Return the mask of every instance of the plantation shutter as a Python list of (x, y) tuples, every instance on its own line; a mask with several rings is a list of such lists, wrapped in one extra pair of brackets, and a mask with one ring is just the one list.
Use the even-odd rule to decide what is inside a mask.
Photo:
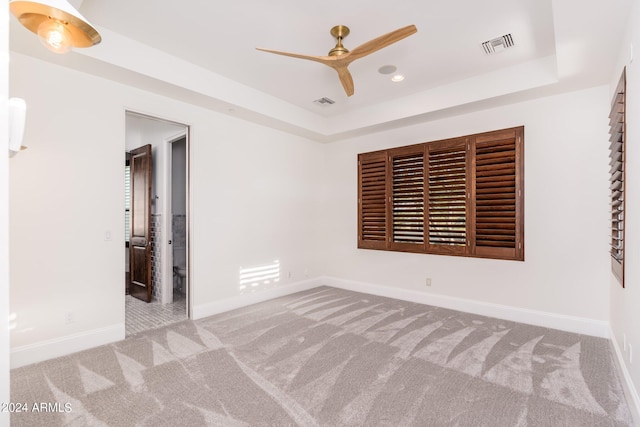
[(467, 252), (467, 185), (468, 181), (467, 172), (467, 146), (466, 139), (457, 139), (450, 141), (432, 142), (427, 145), (428, 159), (428, 180), (427, 184), (428, 206), (428, 252), (451, 254), (463, 254)]
[(425, 153), (425, 146), (423, 145), (390, 150), (391, 184), (391, 198), (388, 211), (391, 218), (391, 227), (392, 235), (390, 245), (392, 249), (407, 251), (424, 251), (425, 177), (425, 167), (424, 163)]
[(612, 271), (624, 288), (624, 243), (625, 183), (625, 114), (626, 68), (621, 77), (615, 92), (610, 113), (610, 143), (609, 147), (610, 153), (610, 176), (611, 220), (611, 257)]
[(476, 255), (512, 259), (522, 259), (523, 247), (521, 239), (522, 233), (522, 179), (521, 144), (522, 132), (521, 128), (482, 134), (475, 137), (474, 151), (475, 177), (475, 225), (474, 234)]
[(359, 178), (358, 193), (358, 247), (372, 249), (385, 249), (387, 241), (387, 219), (386, 206), (387, 195), (386, 191), (387, 181), (387, 152), (379, 152), (360, 154), (358, 158), (358, 174)]
[[(358, 248), (516, 260), (524, 260), (524, 126), (503, 130), (361, 154), (358, 158)], [(614, 198), (612, 216), (615, 230), (613, 240), (617, 241), (623, 229), (616, 221), (622, 221), (619, 192), (621, 175), (617, 174), (611, 190)], [(614, 166), (621, 156), (612, 156)], [(618, 147), (617, 143), (612, 143), (612, 147)]]

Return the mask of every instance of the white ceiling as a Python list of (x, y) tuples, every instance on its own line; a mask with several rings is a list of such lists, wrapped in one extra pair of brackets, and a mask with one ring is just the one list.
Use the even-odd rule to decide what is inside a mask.
[[(151, 0), (74, 0), (82, 13), (103, 34), (102, 44), (62, 57), (45, 52), (31, 34), (12, 21), (11, 50), (166, 94), (196, 104), (324, 141), (399, 125), (525, 97), (608, 83), (617, 53), (631, 0), (406, 0), (395, 2), (372, 0), (326, 0), (313, 4), (290, 0), (216, 2), (201, 0), (162, 2)], [(335, 71), (321, 64), (257, 51), (257, 46), (311, 55), (324, 55), (336, 44), (328, 29), (339, 24), (350, 26), (351, 33), (343, 42), (350, 50), (373, 38), (410, 24), (416, 25), (418, 33), (349, 65), (355, 84), (355, 95), (346, 97)], [(511, 32), (516, 47), (491, 56), (485, 55), (480, 43)], [(376, 72), (380, 66), (393, 63), (406, 78), (402, 83), (392, 83), (389, 77)], [(319, 106), (312, 101), (325, 96), (337, 101), (333, 106)]]

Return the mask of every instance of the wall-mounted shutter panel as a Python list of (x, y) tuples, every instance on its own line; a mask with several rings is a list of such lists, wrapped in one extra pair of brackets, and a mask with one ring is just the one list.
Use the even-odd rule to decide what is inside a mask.
[(467, 251), (467, 145), (464, 139), (451, 141), (435, 142), (429, 143), (427, 148), (428, 156), (428, 240), (429, 250), (439, 253), (452, 254), (461, 254)]
[(612, 271), (624, 288), (624, 239), (625, 187), (625, 99), (626, 84), (625, 70), (622, 75), (613, 98), (610, 115), (610, 137), (609, 141), (610, 159), (610, 176), (611, 232), (611, 255)]
[(486, 255), (515, 259), (522, 243), (518, 239), (519, 229), (519, 207), (518, 192), (519, 168), (517, 162), (517, 139), (521, 135), (515, 130), (478, 135), (475, 139), (475, 249), (477, 255)]
[(524, 260), (524, 126), (503, 130), (361, 154), (358, 155), (358, 248), (516, 260)]
[(358, 156), (359, 180), (359, 188), (358, 202), (359, 216), (358, 248), (385, 249), (387, 241), (386, 211), (387, 207), (386, 201), (387, 197), (386, 191), (387, 181), (387, 152), (364, 153)]
[(425, 190), (424, 186), (425, 168), (424, 162), (425, 154), (424, 144), (419, 146), (390, 150), (391, 184), (391, 201), (390, 210), (392, 234), (391, 243), (391, 249), (410, 251), (424, 251), (424, 234)]

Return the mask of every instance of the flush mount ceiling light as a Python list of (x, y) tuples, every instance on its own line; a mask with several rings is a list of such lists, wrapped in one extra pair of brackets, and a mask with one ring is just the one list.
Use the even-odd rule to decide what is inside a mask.
[(400, 74), (395, 74), (391, 79), (392, 82), (400, 82), (404, 80), (405, 79), (404, 75)]
[(56, 53), (66, 53), (75, 47), (82, 48), (92, 46), (101, 42), (101, 37), (97, 30), (71, 5), (65, 0), (43, 0), (39, 2), (29, 1), (12, 0), (9, 4), (10, 10), (23, 26), (39, 36), (42, 43), (50, 50)]

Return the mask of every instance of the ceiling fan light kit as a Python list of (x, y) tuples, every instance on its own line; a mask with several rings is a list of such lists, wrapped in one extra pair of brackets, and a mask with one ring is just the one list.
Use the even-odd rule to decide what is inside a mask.
[(339, 25), (333, 27), (330, 31), (331, 35), (335, 37), (337, 41), (336, 46), (330, 50), (327, 56), (316, 56), (292, 53), (261, 48), (255, 48), (258, 50), (285, 56), (314, 61), (321, 63), (334, 69), (338, 74), (341, 83), (348, 97), (354, 94), (354, 85), (352, 76), (348, 69), (349, 64), (356, 60), (371, 54), (401, 40), (417, 32), (415, 25), (410, 25), (396, 30), (369, 41), (361, 45), (350, 51), (343, 46), (342, 42), (345, 37), (349, 35), (350, 31), (348, 27), (343, 25)]

